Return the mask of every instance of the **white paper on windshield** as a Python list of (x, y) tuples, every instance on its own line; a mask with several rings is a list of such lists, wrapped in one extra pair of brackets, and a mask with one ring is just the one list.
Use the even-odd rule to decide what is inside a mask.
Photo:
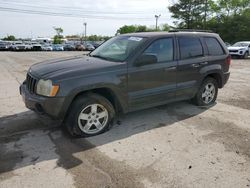
[(142, 40), (144, 38), (138, 37), (129, 37), (128, 40), (137, 41), (138, 42)]

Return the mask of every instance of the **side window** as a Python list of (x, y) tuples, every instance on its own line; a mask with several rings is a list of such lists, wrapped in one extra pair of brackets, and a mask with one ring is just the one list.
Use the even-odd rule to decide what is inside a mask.
[(181, 59), (186, 59), (198, 57), (203, 56), (203, 48), (201, 43), (199, 39), (200, 38), (192, 37), (179, 37), (179, 41), (180, 51)]
[(205, 37), (204, 39), (206, 44), (208, 48), (209, 55), (223, 55), (224, 53), (224, 52), (221, 46), (217, 40), (218, 39), (216, 39), (212, 37)]
[(167, 38), (163, 39), (159, 39), (153, 42), (144, 52), (144, 54), (152, 54), (156, 56), (158, 60), (158, 63), (167, 62), (169, 61), (173, 61), (173, 39), (171, 38)]

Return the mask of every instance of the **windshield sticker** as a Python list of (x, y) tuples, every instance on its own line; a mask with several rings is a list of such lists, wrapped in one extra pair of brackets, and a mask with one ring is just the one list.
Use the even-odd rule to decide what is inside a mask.
[(142, 40), (144, 38), (136, 37), (129, 37), (128, 40), (137, 41), (138, 42)]

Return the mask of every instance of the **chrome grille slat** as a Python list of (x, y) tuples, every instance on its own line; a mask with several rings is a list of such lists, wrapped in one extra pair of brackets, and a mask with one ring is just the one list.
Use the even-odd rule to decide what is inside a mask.
[(29, 74), (28, 73), (26, 79), (27, 83), (27, 87), (30, 93), (33, 93), (31, 94), (35, 93), (36, 83), (37, 83), (37, 79), (33, 77)]

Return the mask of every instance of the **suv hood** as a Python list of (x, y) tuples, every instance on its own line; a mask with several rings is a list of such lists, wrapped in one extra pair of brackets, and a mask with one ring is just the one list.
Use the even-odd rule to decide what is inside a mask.
[(246, 49), (248, 47), (228, 47), (228, 50), (235, 50)]
[(121, 64), (122, 63), (108, 61), (93, 57), (85, 56), (80, 56), (76, 57), (73, 57), (48, 61), (43, 62), (35, 64), (30, 68), (29, 72), (36, 77), (46, 79), (60, 77), (61, 79), (67, 77), (68, 75), (72, 77), (73, 76), (79, 76), (93, 73), (97, 73), (98, 70), (104, 70), (105, 67), (113, 67), (113, 66)]

